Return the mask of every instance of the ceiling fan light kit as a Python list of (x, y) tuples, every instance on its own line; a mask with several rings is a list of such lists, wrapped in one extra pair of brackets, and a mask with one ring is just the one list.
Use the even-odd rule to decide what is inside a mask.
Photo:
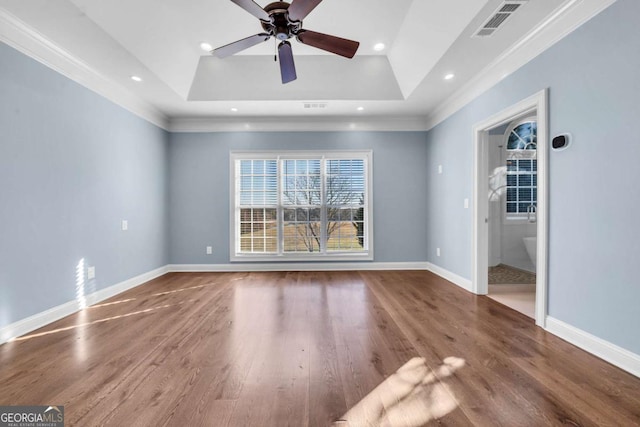
[(317, 32), (302, 29), (302, 20), (323, 0), (294, 0), (290, 3), (286, 2), (273, 2), (262, 8), (252, 0), (230, 0), (260, 20), (264, 32), (237, 41), (215, 49), (211, 53), (219, 58), (224, 58), (235, 54), (267, 40), (273, 37), (280, 42), (278, 46), (278, 55), (282, 81), (283, 85), (297, 79), (291, 43), (287, 41), (294, 36), (301, 43), (348, 58), (353, 58), (359, 46), (359, 42)]

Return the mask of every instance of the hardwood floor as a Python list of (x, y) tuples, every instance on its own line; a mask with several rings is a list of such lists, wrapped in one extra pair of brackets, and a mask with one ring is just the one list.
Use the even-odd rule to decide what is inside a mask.
[(428, 272), (417, 271), (360, 272), (220, 273), (176, 273), (167, 275), (13, 341), (0, 346), (0, 405), (65, 405), (66, 425), (153, 426), (418, 426), (422, 425), (535, 426), (551, 425), (612, 426), (640, 425), (640, 380), (537, 328), (531, 319), (485, 297), (474, 296)]

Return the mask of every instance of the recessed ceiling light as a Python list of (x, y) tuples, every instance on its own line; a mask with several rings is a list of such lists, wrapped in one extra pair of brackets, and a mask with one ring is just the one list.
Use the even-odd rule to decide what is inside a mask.
[(134, 75), (133, 76), (132, 74), (131, 79), (136, 82), (141, 82), (142, 80), (142, 78), (138, 76)]
[(237, 112), (238, 110), (238, 109), (234, 107), (230, 109), (232, 112)]
[(444, 76), (445, 81), (446, 80), (450, 80), (454, 78), (455, 76), (455, 74), (451, 73), (449, 73)]
[(358, 111), (363, 111), (364, 109), (364, 107), (360, 106), (358, 107), (357, 108)]
[(379, 43), (375, 44), (374, 47), (373, 47), (375, 51), (381, 51), (385, 49), (385, 44), (383, 43)]
[(202, 42), (201, 44), (200, 42), (200, 48), (204, 51), (209, 52), (214, 49), (213, 48), (212, 45), (206, 42)]

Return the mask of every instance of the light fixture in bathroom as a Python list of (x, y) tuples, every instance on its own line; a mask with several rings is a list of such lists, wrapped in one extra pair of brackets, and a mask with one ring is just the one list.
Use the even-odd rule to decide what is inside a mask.
[(383, 43), (378, 43), (374, 45), (373, 49), (376, 51), (381, 51), (385, 49), (385, 44)]
[(454, 78), (455, 76), (455, 74), (451, 73), (449, 73), (444, 76), (445, 81), (446, 80), (450, 80)]

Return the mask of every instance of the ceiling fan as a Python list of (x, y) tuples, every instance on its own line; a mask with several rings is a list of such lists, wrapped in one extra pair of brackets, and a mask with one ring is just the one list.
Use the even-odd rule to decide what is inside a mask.
[(225, 58), (274, 37), (279, 40), (278, 51), (282, 81), (283, 85), (297, 79), (291, 44), (287, 41), (294, 36), (299, 42), (351, 59), (355, 54), (359, 46), (359, 42), (308, 30), (302, 29), (302, 20), (323, 0), (294, 0), (290, 3), (281, 1), (271, 3), (263, 8), (252, 0), (230, 0), (260, 20), (264, 32), (248, 37), (212, 50), (212, 54), (219, 58)]

